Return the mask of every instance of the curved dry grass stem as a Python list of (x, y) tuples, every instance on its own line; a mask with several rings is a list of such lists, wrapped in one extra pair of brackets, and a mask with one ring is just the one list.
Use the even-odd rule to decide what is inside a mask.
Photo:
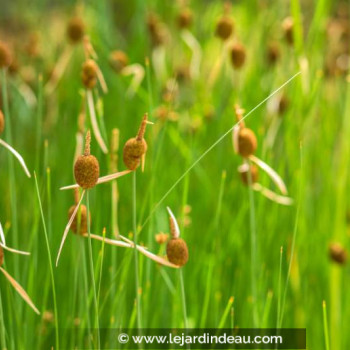
[(122, 76), (127, 76), (131, 75), (133, 76), (131, 80), (130, 84), (126, 92), (126, 94), (129, 98), (133, 96), (137, 91), (143, 80), (145, 75), (145, 69), (139, 64), (134, 64), (124, 67), (121, 71)]
[(260, 159), (253, 155), (252, 155), (248, 158), (252, 161), (262, 169), (271, 179), (276, 185), (279, 189), (283, 195), (287, 195), (288, 193), (286, 186), (283, 180), (277, 173), (274, 169), (273, 169), (267, 164)]
[[(92, 239), (98, 240), (107, 244), (108, 244), (120, 247), (129, 248), (133, 248), (135, 247), (134, 242), (133, 242), (122, 236), (120, 236), (121, 238), (126, 240), (126, 242), (119, 240), (115, 240), (102, 237), (98, 235), (93, 234), (89, 234)], [(136, 245), (136, 249), (141, 253), (152, 260), (162, 265), (173, 268), (178, 268), (180, 267), (174, 264), (173, 264), (167, 260), (155, 254), (148, 251), (147, 248), (143, 247), (139, 245)], [(89, 237), (87, 233), (86, 233), (82, 235), (85, 237)]]
[(25, 255), (27, 256), (31, 254), (28, 252), (17, 250), (9, 247), (2, 243), (0, 243), (0, 246), (4, 249), (10, 252), (21, 255)]
[(6, 245), (6, 242), (4, 232), (0, 221), (0, 239), (2, 244), (5, 245)]
[(96, 63), (97, 69), (97, 76), (98, 80), (100, 83), (102, 90), (105, 94), (108, 93), (108, 88), (105, 80), (101, 70), (100, 68)]
[(175, 217), (173, 213), (170, 208), (171, 207), (167, 207), (167, 211), (168, 211), (170, 218), (169, 216), (170, 230), (171, 236), (174, 238), (179, 238), (180, 234), (180, 231), (179, 226)]
[(34, 311), (36, 313), (39, 315), (41, 314), (25, 291), (13, 277), (5, 270), (1, 267), (0, 268), (1, 272), (2, 272), (15, 289), (23, 299)]
[(31, 177), (31, 175), (28, 169), (22, 156), (13, 148), (3, 140), (0, 137), (0, 144), (2, 145), (10, 151), (17, 159), (21, 165), (24, 171), (29, 178)]
[(90, 113), (90, 116), (92, 128), (96, 139), (103, 153), (107, 154), (108, 150), (106, 145), (103, 139), (100, 131), (99, 128), (96, 116), (94, 102), (92, 92), (91, 90), (87, 90), (86, 93), (88, 105)]
[(253, 185), (252, 183), (252, 188), (256, 191), (261, 193), (262, 194), (267, 198), (279, 204), (289, 206), (293, 204), (293, 199), (289, 197), (285, 196), (282, 196), (266, 188), (260, 184), (258, 183), (254, 183)]
[(44, 88), (46, 94), (48, 95), (52, 94), (54, 90), (55, 90), (65, 71), (71, 58), (73, 52), (73, 48), (69, 46), (64, 50), (64, 51), (57, 62), (56, 66), (54, 68), (50, 79), (47, 83)]
[(191, 76), (193, 79), (197, 79), (199, 77), (200, 73), (200, 67), (202, 56), (202, 52), (201, 47), (199, 43), (192, 33), (187, 29), (184, 29), (181, 34), (182, 39), (191, 50), (192, 52), (192, 59), (190, 65), (190, 72)]
[(72, 223), (77, 213), (83, 198), (85, 193), (85, 190), (82, 191), (81, 197), (72, 214), (63, 234), (63, 235), (58, 253), (56, 261), (56, 266), (57, 268), (62, 249), (67, 236)]

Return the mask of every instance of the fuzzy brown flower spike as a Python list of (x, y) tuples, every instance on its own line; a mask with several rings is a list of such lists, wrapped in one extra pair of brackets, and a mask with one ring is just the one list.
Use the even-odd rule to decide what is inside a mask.
[(84, 36), (85, 32), (85, 25), (82, 19), (78, 17), (72, 17), (68, 23), (67, 30), (67, 35), (69, 40), (74, 44), (81, 42)]
[(175, 217), (169, 207), (167, 209), (170, 217), (169, 220), (170, 226), (170, 230), (172, 238), (169, 241), (166, 249), (168, 260), (172, 263), (179, 266), (184, 266), (187, 262), (189, 257), (187, 245), (185, 241), (179, 237), (180, 233), (179, 227)]
[(139, 166), (142, 159), (146, 153), (147, 149), (147, 144), (144, 138), (145, 130), (146, 129), (148, 114), (147, 116), (147, 112), (144, 117), (138, 132), (137, 136), (128, 140), (125, 145), (123, 151), (123, 161), (127, 168), (131, 170), (135, 170)]
[(347, 259), (347, 253), (343, 246), (341, 244), (337, 243), (331, 243), (329, 247), (329, 255), (331, 260), (336, 263), (340, 265), (344, 265), (346, 263)]
[(0, 111), (0, 136), (4, 130), (5, 126), (5, 121), (4, 116), (1, 110)]
[(97, 83), (98, 75), (98, 69), (97, 65), (93, 59), (88, 59), (83, 63), (81, 76), (83, 85), (88, 89), (91, 89), (95, 87)]
[(2, 68), (6, 68), (10, 66), (12, 59), (11, 51), (10, 51), (9, 47), (5, 43), (0, 41), (0, 69)]
[[(78, 220), (79, 216), (79, 212), (78, 214), (74, 219), (71, 225), (71, 231), (76, 234), (83, 235), (88, 232), (87, 231), (88, 222), (87, 217), (87, 210), (86, 206), (82, 204), (80, 208), (80, 221)], [(74, 205), (69, 208), (68, 215), (68, 219), (71, 217), (79, 202), (79, 190), (75, 188), (75, 205)], [(91, 216), (89, 212), (89, 219), (91, 225)]]
[(99, 176), (99, 164), (98, 160), (94, 156), (90, 154), (90, 144), (91, 140), (90, 131), (88, 131), (86, 137), (85, 150), (84, 155), (78, 157), (75, 163), (74, 169), (74, 173), (77, 184), (84, 189), (88, 189), (94, 187), (97, 183)]

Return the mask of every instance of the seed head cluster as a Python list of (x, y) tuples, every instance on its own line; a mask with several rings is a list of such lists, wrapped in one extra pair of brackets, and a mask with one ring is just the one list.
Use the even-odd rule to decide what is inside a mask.
[(0, 111), (0, 136), (3, 132), (5, 127), (5, 119), (3, 114), (1, 110)]
[(242, 127), (239, 132), (238, 137), (238, 151), (241, 156), (245, 158), (247, 158), (252, 155), (253, 155), (257, 148), (257, 139), (253, 131), (250, 129), (246, 127)]
[(2, 266), (4, 261), (4, 252), (2, 247), (0, 245), (0, 266)]
[(83, 39), (85, 32), (85, 25), (83, 21), (80, 17), (72, 17), (68, 23), (67, 30), (67, 34), (68, 38), (71, 42), (75, 44), (79, 42)]
[(192, 11), (188, 8), (183, 8), (178, 15), (177, 20), (178, 27), (182, 29), (188, 28), (191, 26), (193, 19), (193, 15)]
[(116, 73), (120, 73), (122, 69), (126, 67), (128, 65), (129, 59), (125, 52), (118, 50), (112, 51), (109, 57), (109, 63), (112, 68)]
[(179, 238), (173, 238), (171, 239), (170, 239), (167, 245), (166, 251), (167, 255), (169, 261), (174, 264), (180, 266), (184, 266), (187, 262), (189, 257), (187, 245), (185, 241), (183, 239)]
[[(74, 219), (71, 225), (71, 230), (76, 234), (82, 235), (88, 232), (87, 210), (87, 209), (85, 205), (81, 205), (80, 208), (80, 224), (79, 229), (78, 231), (78, 227), (79, 221), (78, 223), (79, 217), (79, 212), (78, 214)], [(70, 218), (76, 208), (76, 205), (74, 205), (69, 208), (68, 214), (68, 218)], [(91, 215), (89, 215), (89, 220), (91, 225)]]
[(10, 66), (12, 59), (12, 55), (8, 45), (3, 42), (0, 41), (0, 69), (2, 68), (6, 68)]
[(124, 163), (129, 170), (135, 170), (140, 164), (142, 156), (146, 153), (147, 149), (147, 144), (144, 138), (145, 131), (147, 122), (147, 114), (145, 114), (137, 135), (136, 137), (128, 140), (125, 145), (123, 151), (123, 159)]
[(83, 64), (81, 76), (83, 85), (88, 89), (91, 89), (95, 87), (97, 83), (97, 73), (98, 69), (97, 65), (94, 60), (90, 59), (88, 59)]
[(332, 243), (329, 247), (329, 253), (330, 259), (334, 262), (338, 264), (343, 265), (347, 262), (347, 253), (343, 246), (338, 243)]
[[(258, 167), (254, 164), (250, 166), (251, 180), (252, 183), (254, 183), (258, 182), (259, 176), (259, 174)], [(247, 168), (240, 171), (241, 177), (242, 182), (246, 185), (249, 185), (249, 168)]]
[(95, 186), (98, 180), (99, 176), (99, 163), (96, 157), (90, 154), (90, 143), (91, 139), (90, 132), (88, 132), (86, 138), (85, 150), (84, 155), (79, 156), (75, 163), (74, 168), (74, 173), (75, 179), (78, 185), (84, 189), (89, 189)]
[(231, 48), (231, 60), (233, 67), (237, 69), (241, 68), (244, 64), (246, 59), (246, 51), (244, 46), (240, 43), (235, 43)]
[(219, 19), (216, 26), (215, 32), (216, 36), (217, 36), (223, 40), (227, 40), (232, 34), (234, 30), (234, 24), (231, 18), (225, 15)]

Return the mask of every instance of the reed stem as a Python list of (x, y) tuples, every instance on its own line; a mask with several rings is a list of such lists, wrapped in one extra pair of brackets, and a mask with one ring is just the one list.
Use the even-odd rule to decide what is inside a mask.
[(89, 198), (89, 190), (87, 190), (86, 197), (87, 217), (88, 239), (89, 262), (90, 271), (91, 275), (91, 279), (93, 286), (93, 296), (94, 300), (95, 316), (95, 326), (97, 334), (97, 341), (98, 349), (100, 349), (100, 342), (99, 311), (97, 299), (96, 284), (95, 280), (94, 267), (94, 266), (92, 250), (91, 233), (90, 222), (89, 217), (90, 219)]

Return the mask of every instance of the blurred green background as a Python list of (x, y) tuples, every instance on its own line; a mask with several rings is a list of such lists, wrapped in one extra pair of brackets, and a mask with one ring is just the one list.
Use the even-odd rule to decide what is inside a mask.
[[(6, 132), (0, 136), (22, 154), (31, 173), (36, 170), (53, 263), (68, 219), (67, 213), (74, 200), (72, 191), (59, 191), (60, 187), (74, 183), (73, 166), (79, 115), (82, 111), (84, 90), (80, 77), (84, 54), (82, 42), (74, 45), (68, 41), (66, 33), (69, 20), (77, 16), (85, 22), (85, 30), (98, 56), (97, 62), (110, 90), (104, 95), (99, 87), (94, 94), (103, 136), (109, 146), (113, 127), (120, 131), (119, 169), (123, 171), (122, 148), (128, 138), (135, 136), (144, 112), (155, 125), (146, 128), (148, 148), (145, 171), (137, 170), (137, 224), (141, 227), (149, 217), (137, 239), (153, 252), (165, 255), (164, 248), (155, 241), (155, 234), (169, 231), (166, 206), (170, 206), (178, 220), (189, 249), (189, 261), (183, 270), (188, 327), (290, 327), (307, 328), (307, 349), (326, 349), (324, 320), (328, 320), (331, 349), (349, 349), (350, 341), (347, 322), (350, 316), (349, 265), (336, 263), (329, 258), (329, 245), (336, 241), (346, 250), (349, 246), (349, 171), (350, 137), (349, 45), (350, 31), (348, 2), (330, 1), (233, 1), (227, 15), (234, 21), (234, 33), (226, 44), (214, 34), (225, 7), (222, 1), (81, 1), (1, 1), (0, 40), (11, 47), (17, 66), (3, 74), (8, 91), (12, 141)], [(3, 349), (56, 349), (54, 308), (48, 256), (34, 178), (28, 179), (16, 161), (12, 172), (8, 160), (10, 152), (0, 147), (0, 218), (9, 246), (32, 252), (29, 258), (5, 252), (5, 269), (21, 283), (41, 312), (41, 316), (36, 316), (15, 292), (3, 276), (0, 280), (2, 310), (0, 343)], [(58, 268), (54, 267), (60, 348), (73, 348), (86, 341), (84, 337), (72, 337), (67, 328), (94, 325), (93, 289), (89, 271), (87, 239), (69, 233)], [(233, 152), (231, 133), (200, 161), (153, 211), (160, 199), (196, 160), (236, 122), (233, 105), (237, 102), (248, 112), (298, 71), (300, 75), (247, 118), (246, 125), (254, 131), (258, 140), (256, 155), (281, 175), (294, 201), (293, 206), (282, 206), (249, 189), (241, 180), (237, 168), (243, 160)], [(99, 285), (99, 319), (101, 327), (136, 327), (134, 251), (100, 244), (94, 240), (93, 249), (96, 281)], [(159, 265), (139, 254), (140, 300), (143, 327), (184, 327), (179, 272)], [(90, 191), (91, 233), (114, 237), (113, 224), (117, 218), (120, 233), (132, 239), (133, 223), (132, 175), (118, 179), (119, 198), (117, 212), (111, 206), (111, 183), (98, 186)], [(132, 77), (115, 72), (108, 62), (112, 50), (122, 50), (127, 54), (130, 64), (139, 63), (145, 70), (145, 77), (136, 93), (131, 97), (126, 94)], [(65, 50), (71, 50), (71, 58), (54, 91), (48, 95), (40, 87), (40, 76), (45, 86), (55, 65)], [(202, 57), (198, 78), (179, 75), (191, 65), (192, 52), (183, 39), (183, 32), (189, 32), (200, 46)], [(159, 46), (153, 45), (146, 25), (150, 13), (155, 13), (167, 39)], [(251, 274), (251, 219), (255, 220), (257, 245), (255, 278), (257, 287), (256, 300), (252, 297)], [(229, 54), (230, 42), (244, 45), (246, 59), (242, 69), (233, 68)], [(100, 160), (101, 176), (110, 173), (110, 156), (102, 153), (93, 136), (91, 151)], [(176, 22), (183, 8), (190, 8), (194, 20), (190, 28), (180, 29)], [(288, 16), (293, 19), (293, 44), (288, 44), (283, 22)], [(260, 184), (278, 191), (264, 173), (260, 172)], [(211, 84), (210, 77), (220, 57), (222, 62), (215, 81)], [(162, 76), (156, 60), (163, 52), (165, 71)], [(272, 47), (276, 47), (276, 60), (272, 64), (268, 59)], [(327, 303), (327, 316), (323, 315), (322, 301)], [(84, 130), (91, 127), (87, 114)], [(149, 69), (145, 64), (147, 56), (150, 61)]]

